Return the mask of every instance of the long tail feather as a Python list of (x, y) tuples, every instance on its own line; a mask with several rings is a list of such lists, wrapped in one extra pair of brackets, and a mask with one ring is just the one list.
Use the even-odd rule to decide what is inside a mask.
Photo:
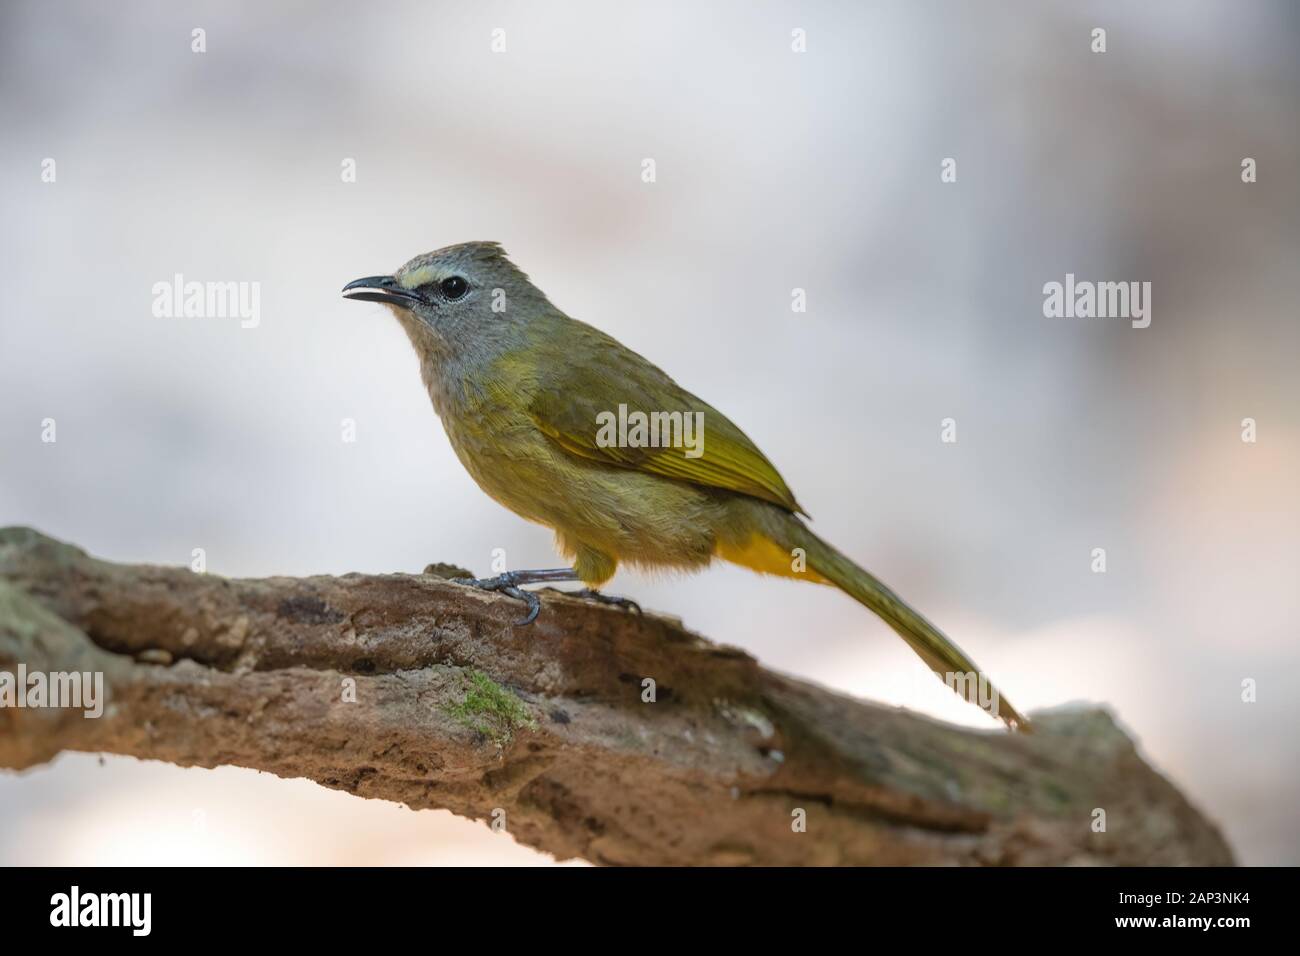
[(965, 699), (987, 711), (1014, 729), (1029, 731), (1031, 726), (963, 651), (937, 628), (878, 579), (818, 537), (795, 516), (786, 514), (781, 520), (785, 527), (777, 537), (784, 548), (802, 547), (806, 552), (808, 567), (878, 615), (898, 633), (944, 683)]

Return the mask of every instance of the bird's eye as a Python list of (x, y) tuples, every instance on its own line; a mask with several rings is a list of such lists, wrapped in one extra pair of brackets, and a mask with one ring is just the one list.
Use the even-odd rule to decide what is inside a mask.
[(452, 276), (443, 280), (440, 284), (440, 288), (443, 294), (447, 299), (454, 300), (458, 299), (464, 296), (468, 290), (469, 286), (466, 280), (459, 276)]

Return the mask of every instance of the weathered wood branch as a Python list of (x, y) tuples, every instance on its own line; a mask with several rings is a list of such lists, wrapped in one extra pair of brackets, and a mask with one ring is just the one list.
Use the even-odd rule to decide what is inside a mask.
[[(26, 528), (0, 530), (0, 671), (101, 671), (110, 701), (98, 720), (71, 709), (0, 708), (0, 768), (31, 768), (66, 750), (124, 754), (189, 766), (244, 766), (419, 808), (440, 807), (482, 821), (503, 809), (506, 827), (519, 841), (562, 857), (623, 864), (1230, 864), (1233, 856), (1217, 830), (1149, 766), (1104, 711), (1039, 714), (1034, 736), (972, 731), (852, 699), (765, 669), (742, 651), (712, 644), (664, 617), (637, 615), (548, 592), (537, 623), (517, 629), (518, 603), (451, 584), (434, 573), (230, 580), (182, 569), (111, 564)], [(1093, 808), (1106, 810), (1106, 833), (1092, 832)], [(642, 702), (642, 679), (656, 681), (657, 701)], [(799, 808), (806, 810), (806, 833), (791, 827)]]

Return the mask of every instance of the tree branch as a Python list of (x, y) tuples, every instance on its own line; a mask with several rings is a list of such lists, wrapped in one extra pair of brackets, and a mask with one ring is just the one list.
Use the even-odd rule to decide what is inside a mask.
[[(0, 767), (29, 768), (68, 750), (122, 754), (191, 766), (238, 765), (419, 808), (440, 807), (473, 819), (500, 821), (521, 842), (557, 855), (611, 864), (1231, 864), (1232, 854), (1217, 830), (1143, 760), (1105, 711), (1039, 714), (1034, 736), (972, 731), (852, 699), (765, 669), (744, 652), (705, 641), (666, 617), (635, 614), (549, 593), (535, 625), (518, 629), (516, 602), (451, 584), (434, 573), (230, 580), (183, 569), (109, 564), (27, 528), (0, 529), (0, 671), (102, 671), (110, 702), (99, 720), (70, 709), (0, 708)], [(642, 679), (655, 680), (657, 702), (642, 702)], [(1106, 810), (1107, 832), (1092, 832), (1094, 808)], [(799, 808), (806, 813), (806, 833), (793, 828)]]

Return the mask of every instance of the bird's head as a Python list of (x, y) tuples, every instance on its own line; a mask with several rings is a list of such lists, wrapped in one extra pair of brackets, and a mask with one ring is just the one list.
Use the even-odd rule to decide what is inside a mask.
[(468, 348), (480, 350), (494, 342), (507, 342), (530, 320), (552, 308), (546, 298), (508, 258), (497, 242), (466, 242), (414, 257), (391, 275), (370, 276), (349, 282), (342, 291), (346, 297), (354, 300), (378, 302), (391, 306), (419, 348), (422, 338), (438, 351), (460, 352)]

